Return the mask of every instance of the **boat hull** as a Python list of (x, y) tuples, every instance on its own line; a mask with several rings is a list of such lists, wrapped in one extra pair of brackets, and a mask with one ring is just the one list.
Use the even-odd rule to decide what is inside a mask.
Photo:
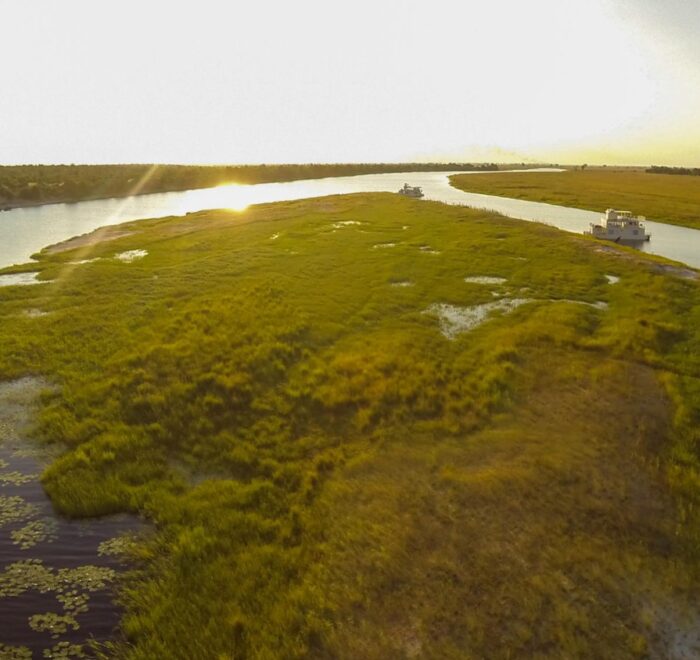
[(643, 227), (627, 228), (622, 230), (617, 227), (604, 227), (600, 225), (591, 225), (591, 229), (585, 233), (599, 239), (616, 242), (635, 243), (649, 241), (652, 236), (646, 232)]
[(643, 243), (651, 238), (651, 234), (643, 232), (640, 234), (632, 234), (617, 232), (608, 232), (604, 227), (599, 230), (592, 229), (583, 233), (605, 241), (611, 241), (614, 243)]

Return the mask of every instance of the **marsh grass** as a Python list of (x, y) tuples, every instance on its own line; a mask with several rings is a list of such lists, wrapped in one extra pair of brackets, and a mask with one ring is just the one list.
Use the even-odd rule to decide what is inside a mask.
[[(126, 510), (143, 512), (157, 524), (157, 536), (128, 550), (143, 566), (124, 592), (123, 638), (104, 650), (120, 657), (148, 660), (153, 658), (642, 657), (671, 649), (676, 622), (657, 614), (671, 606), (683, 621), (698, 621), (692, 602), (700, 542), (698, 432), (700, 411), (700, 295), (697, 283), (654, 270), (656, 262), (622, 251), (598, 252), (595, 242), (474, 210), (374, 193), (258, 206), (241, 213), (217, 211), (132, 223), (133, 233), (83, 253), (43, 253), (38, 266), (47, 285), (0, 289), (0, 374), (7, 379), (30, 373), (48, 375), (59, 388), (44, 395), (35, 435), (66, 450), (43, 474), (43, 482), (58, 509), (71, 516), (91, 516)], [(432, 305), (467, 307), (494, 303), (489, 289), (463, 280), (495, 272), (515, 291), (526, 287), (532, 301), (447, 340), (437, 317), (422, 312)], [(129, 264), (111, 258), (134, 249), (148, 253)], [(21, 312), (39, 308), (50, 314), (34, 319)], [(106, 257), (76, 266), (73, 260)], [(332, 222), (349, 229), (330, 233)], [(439, 255), (420, 254), (426, 244)], [(372, 249), (395, 241), (393, 249)]]
[(529, 200), (602, 212), (609, 208), (625, 209), (654, 221), (700, 229), (700, 180), (696, 177), (677, 175), (654, 174), (640, 171), (597, 170), (533, 173), (525, 172), (492, 174), (488, 176), (468, 175), (457, 175), (450, 177), (452, 185), (464, 191)]

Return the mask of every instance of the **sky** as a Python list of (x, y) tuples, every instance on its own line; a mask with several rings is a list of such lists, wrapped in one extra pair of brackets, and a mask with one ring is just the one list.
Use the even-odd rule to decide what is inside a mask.
[(159, 0), (0, 0), (3, 31), (0, 47), (0, 163), (235, 163), (469, 161), (700, 165), (700, 0), (378, 0), (212, 1), (183, 2)]

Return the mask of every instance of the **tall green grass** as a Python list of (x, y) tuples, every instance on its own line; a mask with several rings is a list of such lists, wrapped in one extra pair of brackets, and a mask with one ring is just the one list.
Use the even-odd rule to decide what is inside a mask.
[[(43, 483), (59, 510), (74, 517), (138, 511), (154, 521), (158, 534), (138, 549), (141, 567), (124, 591), (123, 637), (104, 652), (126, 658), (644, 657), (670, 649), (675, 629), (692, 626), (700, 524), (698, 518), (699, 284), (655, 271), (655, 263), (629, 250), (600, 254), (593, 241), (478, 211), (375, 193), (260, 206), (241, 213), (218, 211), (135, 223), (135, 233), (84, 252), (43, 254), (38, 267), (48, 284), (0, 289), (0, 374), (5, 378), (40, 372), (59, 386), (44, 396), (35, 435), (66, 450), (43, 475)], [(426, 311), (434, 302), (466, 307), (494, 301), (498, 296), (532, 299), (509, 314), (498, 314), (452, 341), (440, 334), (438, 319)], [(112, 258), (116, 252), (145, 248), (149, 255), (128, 265)], [(506, 277), (504, 285), (467, 284), (465, 276)], [(26, 309), (42, 309), (48, 315), (29, 318)], [(87, 256), (101, 258), (85, 265), (70, 264)], [(619, 275), (620, 283), (608, 285), (605, 274)], [(580, 303), (608, 302), (607, 310)]]
[(538, 173), (534, 172), (500, 173), (488, 176), (458, 175), (451, 177), (452, 185), (464, 191), (510, 197), (602, 212), (608, 208), (625, 209), (654, 221), (685, 226), (700, 230), (700, 182), (697, 178), (680, 175), (656, 174), (640, 171), (596, 169)]

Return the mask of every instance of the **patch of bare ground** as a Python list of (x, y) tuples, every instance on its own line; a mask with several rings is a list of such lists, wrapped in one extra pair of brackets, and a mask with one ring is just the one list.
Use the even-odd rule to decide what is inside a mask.
[(124, 225), (111, 226), (101, 227), (93, 231), (47, 247), (44, 252), (48, 254), (54, 254), (81, 248), (88, 248), (96, 244), (113, 240), (131, 235), (134, 231), (125, 229)]
[[(385, 446), (373, 460), (351, 466), (325, 502), (330, 556), (338, 557), (319, 579), (338, 611), (335, 626), (314, 657), (538, 658), (689, 658), (698, 640), (691, 623), (699, 621), (700, 612), (693, 604), (687, 574), (678, 568), (675, 535), (676, 510), (653, 457), (666, 440), (670, 407), (653, 371), (645, 366), (610, 361), (590, 367), (590, 357), (580, 356), (575, 366), (555, 357), (539, 355), (536, 376), (523, 387), (514, 412), (502, 417), (494, 426), (460, 439), (403, 442)], [(373, 520), (372, 533), (362, 535), (356, 520)]]
[(612, 256), (644, 266), (655, 272), (673, 275), (685, 279), (700, 280), (700, 272), (689, 267), (675, 265), (662, 263), (650, 260), (642, 256), (637, 256), (644, 253), (637, 253), (620, 250), (614, 247), (586, 241), (585, 244), (596, 252)]

